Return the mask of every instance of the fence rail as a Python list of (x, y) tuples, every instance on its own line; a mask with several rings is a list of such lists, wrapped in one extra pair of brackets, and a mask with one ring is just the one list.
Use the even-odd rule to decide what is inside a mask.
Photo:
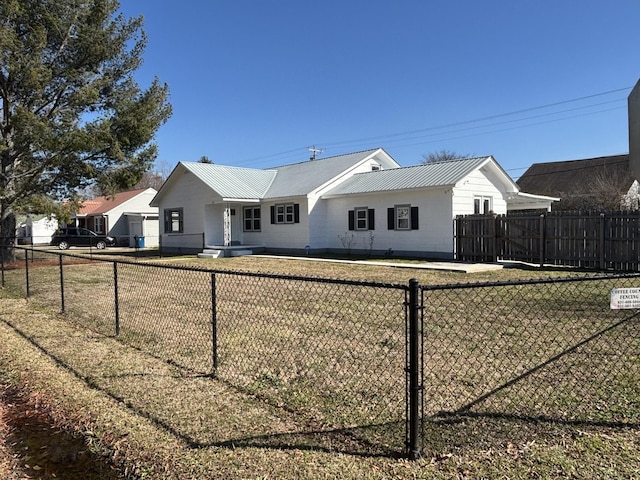
[(456, 245), (456, 258), (463, 261), (494, 262), (499, 259), (520, 261), (543, 265), (544, 264), (619, 271), (638, 271), (640, 267), (640, 211), (628, 212), (548, 212), (543, 214), (474, 215), (460, 216), (455, 219)]
[(387, 284), (215, 270), (122, 261), (16, 248), (15, 260), (2, 263), (2, 287), (35, 303), (64, 312), (68, 319), (192, 373), (210, 375), (243, 392), (288, 410), (316, 427), (348, 430), (372, 453), (402, 452), (414, 459), (429, 448), (430, 428), (445, 416), (504, 416), (565, 422), (640, 425), (640, 320), (635, 310), (611, 310), (609, 303), (610, 289), (640, 287), (639, 274), (598, 275), (562, 279), (456, 285)]

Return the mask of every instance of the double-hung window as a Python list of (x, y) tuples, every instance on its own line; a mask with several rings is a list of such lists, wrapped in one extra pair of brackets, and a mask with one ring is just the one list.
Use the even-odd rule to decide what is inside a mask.
[(250, 206), (252, 207), (244, 207), (244, 231), (261, 231), (261, 214), (260, 207)]
[(176, 208), (172, 209), (164, 209), (164, 233), (182, 233), (184, 220), (183, 219), (183, 208)]
[(271, 215), (271, 224), (291, 224), (300, 223), (299, 204), (295, 203), (289, 204), (280, 204), (272, 205), (270, 209)]
[(419, 216), (419, 211), (417, 206), (405, 205), (397, 205), (387, 209), (388, 230), (396, 230), (400, 231), (409, 230), (416, 230), (420, 227), (418, 226)]
[(355, 208), (355, 230), (368, 230), (368, 208)]
[(349, 230), (357, 230), (366, 231), (375, 229), (375, 210), (367, 207), (358, 207), (348, 212), (348, 222)]
[(411, 226), (410, 221), (410, 206), (395, 206), (395, 230), (409, 230)]

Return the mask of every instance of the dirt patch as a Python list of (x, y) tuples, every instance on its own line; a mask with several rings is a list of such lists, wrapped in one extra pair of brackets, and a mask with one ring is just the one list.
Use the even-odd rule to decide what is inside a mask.
[(70, 480), (84, 480), (102, 479), (113, 480), (123, 478), (118, 472), (109, 465), (107, 460), (91, 450), (85, 439), (81, 436), (73, 434), (57, 425), (45, 406), (39, 404), (37, 400), (14, 387), (0, 384), (0, 478), (7, 480), (27, 479), (62, 478)]

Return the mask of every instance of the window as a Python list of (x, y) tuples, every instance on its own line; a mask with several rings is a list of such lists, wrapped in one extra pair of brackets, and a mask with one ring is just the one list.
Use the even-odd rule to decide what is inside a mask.
[(491, 203), (493, 199), (490, 197), (482, 196), (474, 197), (474, 214), (487, 214), (491, 213), (492, 209)]
[(406, 230), (410, 229), (410, 206), (395, 206), (396, 215), (395, 216), (396, 220), (395, 229), (400, 230)]
[(419, 219), (417, 206), (403, 205), (398, 205), (387, 209), (388, 225), (388, 230), (417, 230)]
[(261, 212), (260, 207), (244, 207), (244, 231), (261, 231)]
[(271, 224), (288, 224), (299, 223), (299, 204), (277, 204), (271, 206)]
[(176, 208), (174, 209), (164, 209), (164, 233), (183, 233), (183, 208)]
[(102, 217), (94, 217), (94, 222), (93, 231), (97, 233), (103, 233), (104, 231), (104, 218)]
[(367, 207), (359, 207), (348, 212), (348, 218), (349, 230), (375, 230), (375, 210)]

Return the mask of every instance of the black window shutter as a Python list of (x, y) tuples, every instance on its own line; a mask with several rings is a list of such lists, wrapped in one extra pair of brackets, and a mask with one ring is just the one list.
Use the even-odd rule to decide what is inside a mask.
[(395, 209), (393, 208), (388, 208), (387, 211), (387, 216), (388, 230), (394, 230), (395, 228)]
[(375, 210), (373, 209), (368, 209), (368, 224), (369, 230), (375, 230)]
[(354, 230), (355, 228), (355, 215), (354, 210), (349, 210), (348, 213), (348, 230)]
[(294, 223), (300, 223), (299, 204), (294, 204)]
[(270, 208), (270, 218), (271, 216), (270, 222), (271, 224), (275, 224), (275, 216), (276, 218), (275, 211), (275, 207), (273, 204)]
[(411, 229), (413, 230), (417, 230), (419, 226), (418, 219), (418, 208), (416, 205), (415, 207), (411, 207)]

